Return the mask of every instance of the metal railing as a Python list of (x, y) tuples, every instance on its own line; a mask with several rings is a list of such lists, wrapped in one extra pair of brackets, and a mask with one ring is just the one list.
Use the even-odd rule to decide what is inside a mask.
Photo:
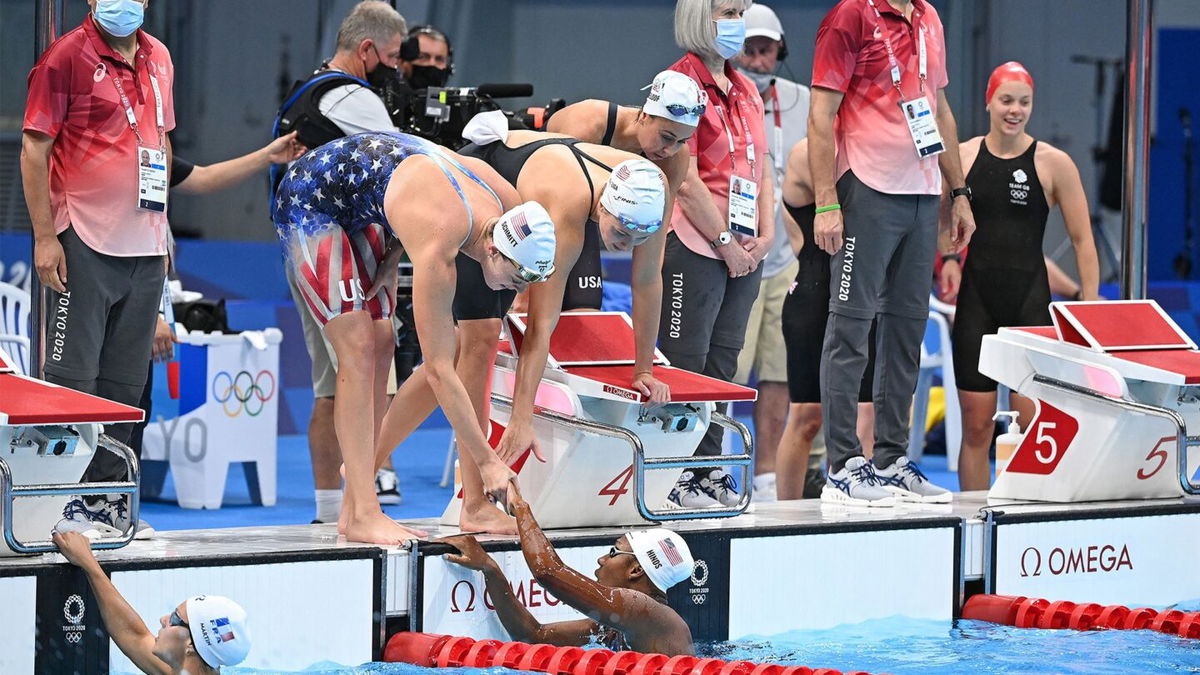
[(92, 549), (114, 549), (126, 546), (135, 537), (140, 511), (139, 488), (140, 472), (135, 454), (129, 447), (106, 435), (101, 435), (97, 443), (97, 452), (102, 448), (120, 455), (126, 464), (130, 480), (113, 482), (36, 484), (15, 486), (11, 470), (6, 461), (0, 456), (0, 497), (3, 508), (3, 536), (8, 547), (16, 553), (25, 554), (43, 553), (58, 550), (56, 545), (49, 539), (24, 542), (18, 540), (13, 531), (13, 515), (15, 500), (21, 498), (52, 496), (86, 496), (116, 494), (130, 494), (130, 524), (120, 538), (103, 538), (92, 541)]
[(1200, 484), (1193, 483), (1189, 474), (1187, 461), (1189, 448), (1200, 445), (1200, 436), (1188, 436), (1186, 421), (1177, 411), (1171, 409), (1110, 396), (1073, 384), (1035, 373), (1033, 382), (1068, 393), (1116, 406), (1124, 409), (1167, 419), (1176, 426), (1177, 467), (1180, 484), (1185, 493), (1192, 495), (1200, 495)]
[[(625, 428), (571, 417), (548, 409), (535, 408), (534, 417), (575, 430), (622, 440), (630, 446), (634, 460), (633, 478), (638, 510), (644, 519), (657, 522), (695, 518), (720, 518), (733, 517), (744, 513), (751, 500), (753, 485), (753, 441), (749, 428), (734, 419), (714, 411), (712, 421), (739, 434), (742, 440), (744, 452), (736, 455), (646, 458), (644, 447), (639, 436)], [(715, 465), (740, 467), (742, 491), (738, 503), (733, 506), (717, 506), (694, 508), (652, 508), (646, 503), (644, 471), (657, 470), (710, 467)], [(512, 398), (493, 393), (491, 397), (493, 404), (512, 410)]]

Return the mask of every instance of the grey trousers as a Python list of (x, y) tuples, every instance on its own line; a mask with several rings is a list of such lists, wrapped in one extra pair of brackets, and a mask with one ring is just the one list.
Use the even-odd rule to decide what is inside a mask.
[(830, 471), (839, 471), (848, 459), (863, 453), (856, 432), (859, 391), (868, 356), (868, 341), (872, 320), (877, 318), (876, 357), (873, 392), (876, 416), (874, 463), (884, 469), (906, 453), (911, 403), (919, 366), (920, 349), (926, 326), (936, 243), (939, 196), (935, 195), (892, 195), (873, 190), (848, 172), (839, 179), (837, 187), (844, 218), (844, 245), (831, 261), (830, 314), (824, 339), (820, 380), (823, 424)]
[[(662, 271), (663, 281), (663, 295), (658, 347), (674, 366), (730, 382), (734, 379), (751, 309), (759, 291), (763, 265), (745, 277), (730, 278), (724, 261), (699, 255), (688, 249), (674, 234), (669, 234), (667, 241)], [(720, 455), (723, 427), (711, 424), (695, 455)], [(723, 413), (727, 407), (722, 403), (718, 408)]]
[[(65, 253), (68, 275), (67, 293), (49, 292), (49, 303), (45, 316), (45, 379), (50, 382), (132, 406), (138, 407), (147, 379), (157, 312), (161, 301), (165, 269), (164, 256), (119, 257), (102, 254), (89, 248), (70, 227), (58, 236)], [(125, 462), (108, 451), (97, 451), (83, 478), (84, 482), (125, 480)], [(127, 443), (135, 424), (117, 424), (105, 426), (106, 433), (122, 443)]]

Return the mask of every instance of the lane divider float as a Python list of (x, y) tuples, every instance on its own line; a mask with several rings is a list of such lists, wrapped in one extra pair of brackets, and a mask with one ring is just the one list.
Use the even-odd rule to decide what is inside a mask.
[(980, 594), (971, 597), (963, 607), (962, 618), (978, 620), (1024, 628), (1089, 630), (1102, 629), (1131, 630), (1151, 630), (1193, 639), (1200, 639), (1200, 612), (1186, 612), (1179, 610), (1160, 611), (1149, 608), (1130, 608), (1123, 605), (1105, 605), (1014, 596)]
[[(801, 666), (788, 666), (685, 656), (668, 657), (662, 654), (646, 654), (630, 651), (613, 652), (607, 649), (584, 649), (579, 647), (490, 640), (477, 640), (467, 637), (410, 632), (398, 632), (387, 641), (383, 658), (384, 662), (401, 662), (429, 668), (482, 668), (500, 666), (516, 670), (541, 672), (551, 675), (843, 675), (841, 671), (823, 668), (817, 669)], [(861, 671), (853, 671), (844, 675), (870, 675)]]

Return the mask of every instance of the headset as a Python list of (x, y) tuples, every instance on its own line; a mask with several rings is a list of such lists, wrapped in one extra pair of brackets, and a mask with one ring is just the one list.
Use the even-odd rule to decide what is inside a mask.
[(450, 74), (454, 74), (454, 51), (451, 43), (445, 34), (431, 25), (419, 25), (410, 29), (401, 47), (401, 60), (411, 62), (417, 60), (420, 54), (420, 44), (419, 39), (422, 34), (442, 41), (447, 45), (448, 57), (448, 69)]
[(777, 61), (783, 61), (787, 58), (788, 54), (788, 49), (786, 40), (785, 36), (781, 34), (781, 38), (779, 42), (779, 47), (777, 57)]

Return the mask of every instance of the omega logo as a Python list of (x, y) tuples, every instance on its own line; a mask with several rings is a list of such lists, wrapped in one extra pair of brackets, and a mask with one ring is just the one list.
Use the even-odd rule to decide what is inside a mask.
[(1051, 575), (1086, 574), (1102, 572), (1115, 572), (1125, 568), (1133, 570), (1131, 558), (1127, 545), (1122, 545), (1120, 549), (1110, 544), (1065, 549), (1058, 547), (1054, 548), (1045, 557), (1037, 547), (1028, 547), (1022, 553), (1020, 559), (1021, 577), (1041, 577), (1044, 568)]

